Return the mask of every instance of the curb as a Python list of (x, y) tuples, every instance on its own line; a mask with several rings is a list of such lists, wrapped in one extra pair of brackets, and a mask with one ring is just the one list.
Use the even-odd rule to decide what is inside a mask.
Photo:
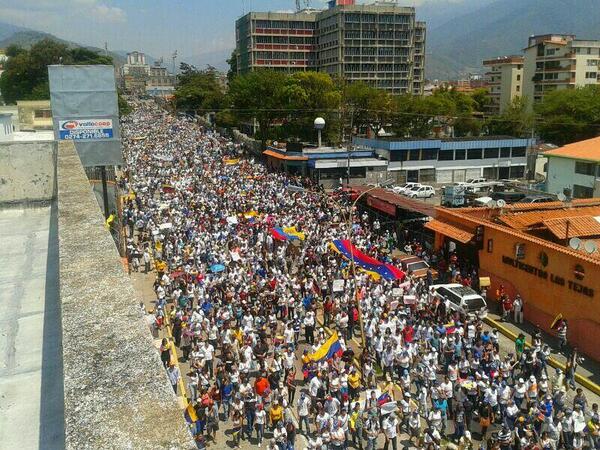
[[(517, 334), (507, 328), (500, 323), (487, 317), (483, 321), (490, 326), (497, 329), (504, 335), (513, 341), (517, 340)], [(577, 373), (575, 375), (575, 380), (581, 385), (595, 394), (600, 396), (600, 386), (589, 379)], [(565, 364), (564, 364), (551, 356), (548, 360), (548, 363), (553, 367), (565, 371), (566, 369)], [(525, 346), (529, 348), (531, 347), (531, 343), (525, 342)]]

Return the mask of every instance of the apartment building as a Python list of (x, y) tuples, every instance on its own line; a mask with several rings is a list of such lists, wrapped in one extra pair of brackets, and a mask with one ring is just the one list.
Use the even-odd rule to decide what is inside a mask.
[(523, 78), (522, 92), (526, 98), (531, 109), (534, 103), (542, 101), (546, 94), (555, 90), (567, 89), (599, 83), (598, 68), (600, 57), (600, 40), (581, 40), (572, 35), (558, 35), (550, 34), (532, 36), (528, 40), (528, 47), (524, 49)]
[(504, 56), (488, 60), (484, 60), (483, 64), (487, 69), (485, 76), (486, 85), (488, 89), (488, 94), (490, 98), (490, 103), (487, 108), (487, 112), (494, 114), (498, 114), (502, 112), (510, 105), (514, 98), (522, 95), (523, 71), (524, 58), (521, 56)]
[(304, 10), (296, 13), (264, 12), (250, 12), (236, 21), (236, 49), (238, 73), (244, 73), (257, 69), (269, 69), (290, 72), (310, 70), (316, 70), (316, 22), (318, 10)]
[(263, 13), (251, 12), (236, 21), (236, 33), (238, 72), (243, 73), (260, 68), (267, 68), (289, 72), (307, 70), (320, 71), (352, 81), (362, 81), (395, 94), (406, 93), (423, 94), (426, 32), (425, 22), (416, 21), (414, 7), (400, 7), (394, 2), (382, 1), (367, 5), (358, 5), (352, 0), (334, 0), (329, 3), (329, 8), (325, 10), (306, 10), (293, 13)]

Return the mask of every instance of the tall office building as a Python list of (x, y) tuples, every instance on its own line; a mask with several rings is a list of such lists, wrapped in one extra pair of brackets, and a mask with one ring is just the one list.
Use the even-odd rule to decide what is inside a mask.
[(425, 23), (416, 21), (414, 7), (399, 7), (395, 1), (382, 1), (367, 5), (356, 5), (354, 0), (332, 0), (327, 10), (306, 10), (293, 13), (264, 13), (250, 12), (236, 21), (236, 31), (238, 74), (261, 68), (266, 68), (291, 72), (295, 71), (314, 70), (342, 77), (350, 81), (362, 81), (395, 94), (405, 93), (422, 94), (424, 83), (425, 47), (426, 36)]
[(600, 40), (577, 40), (574, 35), (549, 35), (530, 36), (527, 47), (524, 51), (523, 82), (522, 90), (528, 101), (530, 107), (537, 102), (543, 101), (544, 96), (551, 91), (590, 85), (599, 83), (598, 67), (600, 59)]
[(490, 98), (490, 102), (487, 108), (487, 112), (497, 114), (504, 111), (514, 98), (522, 95), (523, 71), (523, 66), (524, 58), (521, 56), (505, 56), (483, 61), (483, 64), (487, 69), (485, 76), (486, 85), (488, 89), (488, 94)]

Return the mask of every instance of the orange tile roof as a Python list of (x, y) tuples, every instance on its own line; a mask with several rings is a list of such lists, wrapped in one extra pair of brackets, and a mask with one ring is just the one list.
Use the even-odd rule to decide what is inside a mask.
[(583, 237), (600, 236), (600, 221), (591, 216), (580, 217), (565, 217), (545, 220), (543, 223), (557, 238), (564, 239), (574, 237)]
[(526, 229), (534, 225), (541, 224), (545, 221), (562, 218), (571, 217), (594, 216), (600, 216), (600, 206), (588, 206), (573, 208), (563, 206), (561, 209), (550, 209), (530, 211), (520, 212), (515, 212), (499, 215), (497, 219), (504, 224), (512, 228), (522, 230)]
[(424, 227), (431, 230), (439, 233), (465, 244), (471, 241), (475, 234), (468, 231), (465, 231), (459, 228), (441, 221), (433, 219), (425, 224)]
[(544, 156), (553, 156), (578, 159), (593, 161), (600, 161), (600, 137), (589, 139), (569, 144), (554, 150), (550, 150), (543, 153)]
[[(487, 228), (493, 229), (507, 234), (527, 242), (532, 242), (550, 248), (567, 255), (574, 256), (600, 267), (600, 253), (589, 254), (560, 244), (537, 237), (522, 231), (512, 229), (502, 224), (495, 223), (480, 217), (466, 214), (468, 208), (449, 209), (441, 207), (437, 207), (438, 210), (443, 210), (445, 214), (452, 216), (457, 220), (463, 220), (472, 225), (483, 225)], [(600, 239), (598, 243), (600, 249)], [(471, 208), (474, 209), (483, 209), (481, 208)]]
[(270, 150), (265, 150), (263, 153), (264, 155), (271, 156), (275, 158), (283, 160), (300, 161), (307, 161), (309, 157), (301, 156), (293, 156), (285, 155), (285, 154)]

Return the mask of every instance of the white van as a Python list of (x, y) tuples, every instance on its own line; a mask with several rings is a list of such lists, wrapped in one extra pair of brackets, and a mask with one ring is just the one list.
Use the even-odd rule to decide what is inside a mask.
[(483, 297), (470, 287), (466, 287), (460, 284), (456, 283), (452, 284), (434, 285), (437, 297), (443, 300), (448, 300), (450, 308), (468, 316), (475, 316), (481, 319), (486, 318), (488, 311), (487, 304)]

